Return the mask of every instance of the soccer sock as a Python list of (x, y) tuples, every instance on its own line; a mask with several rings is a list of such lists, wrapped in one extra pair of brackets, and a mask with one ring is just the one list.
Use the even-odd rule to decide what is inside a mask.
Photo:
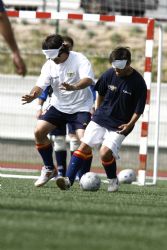
[(54, 170), (54, 165), (53, 161), (52, 152), (53, 152), (52, 145), (51, 143), (47, 144), (36, 144), (36, 148), (41, 156), (43, 160), (44, 165), (48, 167), (48, 169), (52, 170), (53, 168)]
[(113, 157), (111, 160), (106, 162), (107, 161), (102, 161), (102, 164), (104, 168), (108, 179), (113, 179), (117, 177), (116, 171), (117, 169), (115, 158)]
[(87, 160), (86, 158), (82, 165), (80, 170), (79, 170), (77, 174), (79, 178), (79, 180), (82, 176), (84, 174), (90, 171), (92, 161), (93, 157), (92, 158), (92, 153), (89, 155), (87, 155)]
[(71, 158), (72, 156), (75, 151), (70, 151), (70, 152)]
[(66, 176), (70, 178), (69, 179), (71, 183), (71, 185), (72, 185), (75, 179), (76, 175), (80, 168), (87, 159), (90, 154), (86, 154), (80, 151), (81, 150), (76, 150), (73, 154), (73, 156), (72, 156), (68, 167)]
[(66, 174), (66, 165), (67, 151), (65, 150), (63, 151), (55, 151), (56, 160), (57, 162), (58, 172), (60, 176), (65, 176)]
[[(76, 178), (79, 179), (80, 179), (79, 174), (80, 170), (79, 170), (76, 175)], [(73, 155), (73, 153), (76, 151), (70, 151), (71, 158)]]

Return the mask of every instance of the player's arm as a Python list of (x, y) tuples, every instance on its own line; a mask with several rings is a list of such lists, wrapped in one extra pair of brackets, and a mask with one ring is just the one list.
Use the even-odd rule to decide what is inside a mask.
[(85, 56), (81, 55), (80, 56), (80, 57), (76, 63), (77, 63), (78, 67), (78, 72), (80, 80), (71, 84), (65, 82), (59, 87), (62, 89), (69, 91), (74, 91), (83, 89), (93, 84), (94, 84), (94, 74), (91, 63), (89, 61)]
[(76, 83), (72, 84), (67, 83), (65, 82), (61, 84), (60, 89), (67, 90), (67, 91), (71, 91), (80, 90), (85, 88), (91, 85), (92, 83), (92, 79), (88, 78), (84, 78), (82, 79)]
[(35, 99), (42, 93), (42, 89), (40, 87), (36, 86), (33, 86), (35, 87), (31, 90), (30, 94), (29, 94), (22, 96), (21, 101), (22, 99), (22, 104), (26, 104), (31, 102)]
[(10, 22), (6, 13), (6, 11), (0, 11), (0, 35), (1, 33), (10, 48), (13, 54), (13, 61), (16, 67), (17, 73), (23, 75), (23, 77), (26, 73), (26, 67), (24, 62), (20, 54), (20, 52), (16, 42), (15, 38)]
[(38, 118), (42, 115), (43, 111), (43, 105), (47, 98), (49, 94), (49, 92), (50, 86), (49, 86), (44, 90), (43, 90), (41, 94), (38, 96), (38, 100), (36, 108), (37, 114), (36, 112), (36, 117)]
[(134, 126), (137, 121), (141, 115), (142, 114), (143, 114), (147, 97), (147, 87), (145, 83), (144, 78), (143, 80), (140, 84), (140, 89), (136, 91), (139, 93), (140, 93), (138, 98), (136, 107), (134, 113), (131, 118), (129, 122), (126, 124), (122, 124), (120, 127), (119, 125), (119, 129), (118, 133), (125, 134), (127, 134)]
[(141, 115), (142, 114), (134, 113), (132, 117), (128, 123), (120, 125), (119, 127), (119, 131), (116, 131), (120, 134), (127, 134), (134, 126), (137, 121)]
[(96, 96), (95, 106), (95, 110), (100, 107), (100, 106), (104, 100), (104, 96), (99, 95), (99, 93), (97, 93)]

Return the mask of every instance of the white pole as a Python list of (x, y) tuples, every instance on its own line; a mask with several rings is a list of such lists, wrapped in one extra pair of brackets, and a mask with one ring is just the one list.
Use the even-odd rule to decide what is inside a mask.
[(158, 60), (157, 77), (157, 87), (156, 104), (156, 111), (155, 128), (155, 140), (154, 155), (154, 159), (153, 176), (153, 184), (155, 185), (157, 181), (158, 164), (158, 160), (159, 142), (159, 135), (160, 117), (160, 104), (161, 80), (161, 75), (162, 69), (161, 71), (162, 65), (162, 52), (163, 34), (163, 29), (161, 24), (159, 24), (159, 34), (158, 51)]

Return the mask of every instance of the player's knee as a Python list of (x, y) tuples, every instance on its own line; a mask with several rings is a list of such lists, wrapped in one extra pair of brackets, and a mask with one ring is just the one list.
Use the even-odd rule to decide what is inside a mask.
[(34, 134), (35, 138), (39, 140), (40, 139), (44, 137), (44, 134), (41, 128), (37, 127), (36, 129), (35, 127)]
[(78, 150), (79, 151), (85, 154), (92, 154), (92, 148), (88, 145), (82, 142), (79, 147)]
[(52, 135), (51, 138), (52, 142), (53, 140), (54, 146), (54, 151), (62, 151), (66, 150), (66, 143), (65, 136), (56, 136)]
[(100, 157), (102, 161), (109, 161), (113, 159), (114, 158), (111, 150), (110, 149), (105, 147), (106, 148), (102, 147), (100, 150)]
[(72, 152), (78, 149), (80, 144), (80, 143), (77, 138), (71, 138), (70, 141), (70, 151), (72, 151)]

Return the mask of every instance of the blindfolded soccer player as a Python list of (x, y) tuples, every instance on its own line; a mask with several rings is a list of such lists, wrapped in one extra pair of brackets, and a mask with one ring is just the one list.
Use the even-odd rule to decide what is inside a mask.
[(67, 177), (63, 178), (63, 177), (57, 179), (57, 184), (60, 189), (65, 190), (70, 188), (74, 181), (77, 172), (87, 158), (92, 152), (92, 148), (96, 145), (101, 144), (100, 153), (101, 162), (105, 170), (109, 182), (108, 187), (108, 192), (114, 192), (118, 190), (119, 186), (116, 171), (117, 170), (116, 161), (119, 157), (119, 151), (122, 143), (126, 137), (133, 129), (136, 122), (144, 111), (146, 100), (147, 90), (145, 82), (143, 78), (135, 69), (131, 67), (131, 54), (128, 48), (120, 47), (113, 50), (110, 55), (109, 60), (112, 65), (112, 67), (102, 74), (95, 86), (95, 90), (98, 92), (97, 101), (97, 108), (92, 118), (85, 131), (80, 147), (74, 153), (71, 159), (67, 172)]

